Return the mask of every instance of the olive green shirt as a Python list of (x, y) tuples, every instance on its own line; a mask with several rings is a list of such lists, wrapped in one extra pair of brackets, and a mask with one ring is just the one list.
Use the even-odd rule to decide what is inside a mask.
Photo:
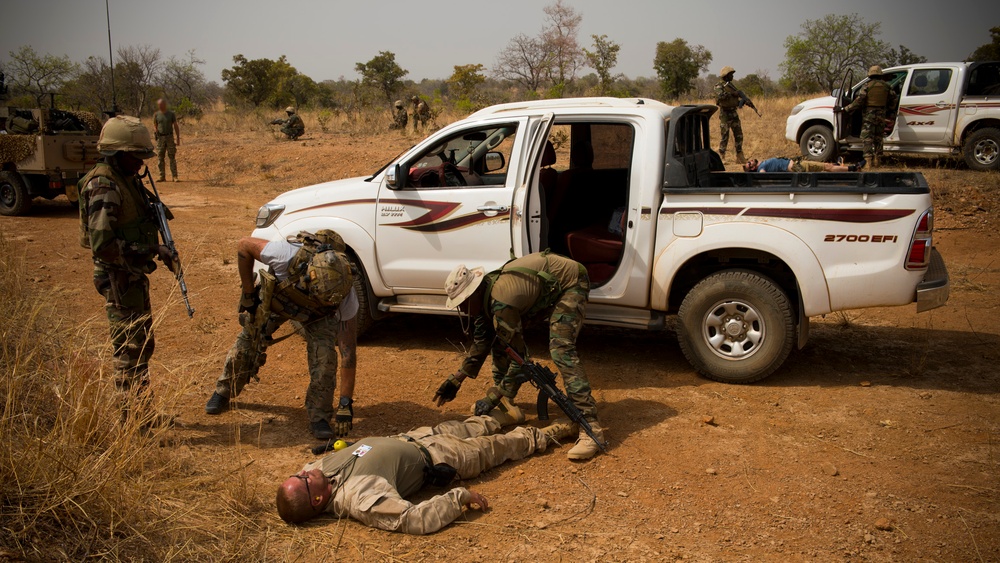
[(168, 110), (164, 112), (157, 111), (154, 115), (154, 120), (155, 130), (158, 136), (173, 136), (174, 132), (174, 125), (177, 120), (173, 111)]

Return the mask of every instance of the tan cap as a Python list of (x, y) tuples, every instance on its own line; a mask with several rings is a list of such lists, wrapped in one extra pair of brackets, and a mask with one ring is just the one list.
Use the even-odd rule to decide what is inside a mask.
[(288, 113), (295, 113), (296, 110), (295, 109), (293, 106), (289, 106), (285, 108), (285, 112)]
[(868, 71), (868, 75), (869, 77), (874, 76), (879, 76), (883, 74), (882, 68), (878, 65), (875, 65), (870, 67)]
[(485, 274), (484, 269), (480, 267), (469, 269), (463, 264), (455, 268), (448, 277), (445, 284), (445, 290), (448, 297), (446, 303), (447, 308), (452, 309), (457, 307), (468, 299), (476, 290), (483, 281)]
[(97, 146), (98, 151), (105, 156), (112, 156), (120, 151), (128, 152), (140, 159), (147, 159), (156, 155), (149, 131), (138, 118), (130, 116), (120, 115), (109, 119), (102, 128)]
[(727, 65), (727, 66), (722, 67), (719, 74), (720, 77), (724, 77), (729, 74), (735, 72), (735, 69), (732, 67)]

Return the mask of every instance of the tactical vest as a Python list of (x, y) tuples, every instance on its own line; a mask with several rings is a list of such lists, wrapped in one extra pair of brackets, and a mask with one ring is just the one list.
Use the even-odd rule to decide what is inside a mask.
[(127, 181), (111, 166), (104, 162), (100, 162), (78, 183), (80, 216), (80, 242), (83, 247), (90, 248), (89, 211), (90, 188), (93, 181), (96, 186), (116, 186), (121, 200), (117, 223), (114, 228), (115, 237), (123, 241), (135, 251), (142, 251), (130, 255), (126, 252), (126, 259), (135, 258), (144, 263), (150, 259), (159, 243), (157, 223), (142, 192), (143, 188), (136, 182)]
[(492, 317), (492, 310), (490, 306), (490, 300), (493, 287), (501, 275), (514, 272), (525, 275), (538, 277), (541, 281), (541, 287), (539, 296), (535, 303), (525, 315), (531, 317), (553, 305), (557, 301), (563, 290), (557, 278), (544, 269), (548, 267), (547, 250), (541, 253), (546, 259), (545, 267), (539, 271), (521, 267), (506, 267), (513, 259), (509, 261), (498, 270), (487, 274), (484, 280), (485, 286), (483, 311)]
[(728, 89), (725, 82), (720, 82), (716, 87), (717, 92), (718, 106), (719, 107), (724, 110), (736, 110), (739, 106), (739, 98), (732, 92)]
[(888, 102), (889, 87), (887, 83), (881, 80), (871, 80), (867, 87), (867, 92), (866, 107), (871, 108), (884, 108)]

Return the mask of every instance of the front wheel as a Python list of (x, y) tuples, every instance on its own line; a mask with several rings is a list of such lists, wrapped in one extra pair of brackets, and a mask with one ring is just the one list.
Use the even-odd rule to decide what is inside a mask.
[(813, 125), (806, 130), (803, 134), (800, 141), (800, 149), (803, 156), (810, 160), (825, 162), (832, 162), (835, 158), (837, 152), (837, 148), (832, 129), (824, 125)]
[(359, 308), (356, 317), (357, 335), (360, 337), (371, 327), (374, 321), (370, 308), (371, 300), (367, 279), (363, 266), (357, 258), (351, 256), (350, 261), (354, 275), (353, 285), (359, 304)]
[(996, 170), (1000, 169), (1000, 129), (994, 128), (983, 128), (969, 134), (963, 147), (964, 158), (969, 168), (983, 171)]
[(696, 285), (685, 297), (679, 310), (679, 344), (686, 358), (702, 375), (713, 380), (728, 383), (751, 383), (765, 378), (781, 366), (791, 352), (795, 337), (793, 308), (786, 294), (775, 282), (756, 272), (745, 270), (727, 270), (709, 276)]
[(21, 176), (17, 172), (5, 171), (0, 173), (0, 215), (11, 216), (24, 215), (29, 211), (32, 205), (32, 198), (29, 194)]

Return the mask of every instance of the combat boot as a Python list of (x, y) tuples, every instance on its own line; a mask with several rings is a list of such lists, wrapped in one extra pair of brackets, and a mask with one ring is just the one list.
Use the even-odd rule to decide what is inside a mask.
[(490, 414), (502, 427), (523, 424), (526, 418), (522, 409), (514, 404), (509, 397), (503, 397), (500, 402), (497, 408), (493, 409)]
[(737, 163), (741, 165), (745, 164), (746, 160), (744, 155), (742, 151), (738, 151), (736, 157)]
[(565, 418), (559, 418), (549, 425), (541, 429), (548, 438), (554, 442), (559, 443), (572, 437), (578, 433), (578, 426)]
[(205, 410), (208, 415), (217, 415), (229, 409), (230, 398), (222, 395), (217, 392), (213, 392), (213, 393), (206, 405)]
[[(580, 429), (577, 441), (573, 448), (571, 448), (567, 454), (568, 459), (573, 460), (586, 460), (595, 456), (600, 450), (598, 444), (582, 429)], [(593, 431), (598, 439), (604, 442), (603, 429), (597, 421), (589, 421)]]

